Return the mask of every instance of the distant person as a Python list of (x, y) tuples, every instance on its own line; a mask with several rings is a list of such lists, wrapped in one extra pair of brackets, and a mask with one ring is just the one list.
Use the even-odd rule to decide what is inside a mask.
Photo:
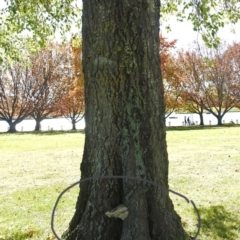
[(231, 124), (235, 124), (233, 120), (230, 121)]
[(190, 125), (191, 121), (190, 123), (190, 118), (188, 116), (187, 120), (189, 127)]
[(185, 115), (184, 117), (184, 121), (185, 127), (187, 124), (187, 120)]

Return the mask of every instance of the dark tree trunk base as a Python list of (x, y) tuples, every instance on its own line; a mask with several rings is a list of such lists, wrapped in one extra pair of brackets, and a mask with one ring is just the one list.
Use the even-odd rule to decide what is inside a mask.
[(9, 124), (9, 128), (7, 132), (9, 133), (13, 133), (17, 132), (16, 128), (16, 124), (14, 123), (7, 123)]
[(42, 118), (41, 120), (37, 119), (35, 119), (36, 123), (34, 132), (35, 131), (40, 131), (41, 129), (41, 124)]
[(74, 131), (78, 130), (76, 128), (76, 123), (74, 122), (72, 122), (72, 130)]
[(204, 121), (203, 114), (200, 114), (200, 125), (203, 126), (204, 125)]

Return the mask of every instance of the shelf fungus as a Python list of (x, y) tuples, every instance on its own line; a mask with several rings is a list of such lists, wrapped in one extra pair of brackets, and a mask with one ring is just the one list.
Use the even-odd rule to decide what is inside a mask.
[(110, 218), (119, 218), (123, 220), (127, 217), (129, 212), (128, 211), (127, 207), (126, 207), (122, 204), (113, 209), (110, 212), (106, 212), (105, 215)]

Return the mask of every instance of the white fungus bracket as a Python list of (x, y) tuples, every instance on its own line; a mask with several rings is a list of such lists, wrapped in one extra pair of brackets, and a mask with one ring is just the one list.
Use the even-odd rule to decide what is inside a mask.
[(105, 213), (106, 216), (110, 218), (119, 218), (123, 220), (127, 217), (129, 213), (127, 207), (122, 204), (113, 209), (109, 212), (109, 211)]

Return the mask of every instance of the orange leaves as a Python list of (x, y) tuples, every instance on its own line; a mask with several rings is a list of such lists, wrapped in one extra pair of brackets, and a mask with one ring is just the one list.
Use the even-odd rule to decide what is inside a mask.
[(72, 74), (71, 83), (68, 87), (68, 91), (67, 92), (61, 100), (60, 104), (59, 109), (61, 109), (61, 114), (67, 118), (70, 118), (72, 122), (76, 123), (77, 122), (81, 119), (85, 109), (84, 84), (84, 77), (82, 69), (82, 47), (81, 43), (77, 44), (74, 44), (72, 40), (70, 47), (71, 51), (70, 57), (71, 55), (71, 68)]
[(72, 63), (75, 80), (77, 85), (83, 86), (84, 82), (84, 77), (82, 69), (82, 46), (81, 42), (77, 44), (74, 44), (72, 40), (71, 46), (72, 52)]
[(171, 51), (175, 48), (175, 43), (176, 45), (177, 40), (169, 41), (161, 35), (159, 36), (160, 42), (160, 51), (159, 51), (161, 62), (160, 68), (161, 68), (162, 75), (164, 87), (164, 96), (166, 108), (166, 111), (169, 115), (181, 105), (181, 102), (179, 96), (179, 80), (181, 77), (180, 73), (178, 70), (178, 65)]

